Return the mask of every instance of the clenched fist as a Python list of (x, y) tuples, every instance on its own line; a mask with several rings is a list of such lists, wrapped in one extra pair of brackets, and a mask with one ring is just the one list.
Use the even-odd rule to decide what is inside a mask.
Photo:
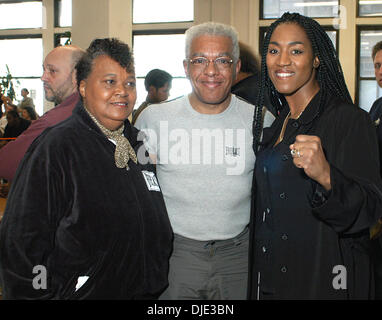
[(290, 145), (291, 153), (293, 157), (293, 161), (296, 167), (304, 169), (307, 176), (321, 184), (328, 192), (331, 188), (330, 173), (330, 166), (327, 160), (323, 151), (320, 138), (316, 136), (306, 135), (297, 135), (294, 143)]

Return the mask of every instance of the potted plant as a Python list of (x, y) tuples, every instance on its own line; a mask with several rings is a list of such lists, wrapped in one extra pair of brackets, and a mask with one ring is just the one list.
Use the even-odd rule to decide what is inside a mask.
[[(2, 93), (3, 94), (9, 97), (11, 100), (12, 101), (14, 100), (16, 95), (15, 91), (15, 87), (13, 81), (14, 80), (12, 75), (7, 64), (6, 65), (7, 72), (6, 76), (2, 77), (1, 81)], [(20, 84), (18, 80), (15, 80), (18, 85)]]

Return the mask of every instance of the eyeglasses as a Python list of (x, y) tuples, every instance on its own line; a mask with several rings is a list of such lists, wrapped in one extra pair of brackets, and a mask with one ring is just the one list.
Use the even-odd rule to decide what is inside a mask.
[(189, 61), (193, 67), (204, 70), (207, 66), (208, 67), (210, 62), (213, 62), (215, 66), (216, 66), (218, 70), (225, 70), (230, 68), (233, 62), (233, 59), (226, 57), (219, 57), (213, 60), (208, 59), (205, 57), (194, 57), (196, 58), (189, 59)]

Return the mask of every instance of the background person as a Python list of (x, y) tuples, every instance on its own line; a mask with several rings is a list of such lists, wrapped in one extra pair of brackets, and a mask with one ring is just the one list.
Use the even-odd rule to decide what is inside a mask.
[[(0, 91), (0, 137), (2, 137), (4, 133), (5, 128), (7, 124), (6, 115), (6, 109), (5, 105), (3, 101), (4, 97)], [(0, 88), (1, 90), (1, 86)]]
[[(133, 57), (127, 45), (115, 39), (96, 39), (90, 45), (86, 54), (77, 64), (77, 79), (81, 100), (74, 109), (71, 117), (57, 125), (46, 130), (37, 138), (22, 161), (11, 188), (0, 228), (0, 277), (3, 282), (3, 299), (155, 299), (167, 284), (168, 261), (171, 248), (172, 232), (161, 193), (157, 185), (150, 184), (155, 178), (152, 165), (141, 166), (136, 154), (143, 144), (137, 141), (138, 130), (132, 127), (127, 119), (133, 109), (136, 98), (136, 83)], [(36, 265), (45, 267), (48, 276), (45, 290), (37, 290), (33, 285), (33, 269)]]
[[(230, 92), (246, 100), (250, 103), (254, 105), (256, 103), (259, 91), (260, 85), (260, 63), (258, 58), (251, 48), (246, 44), (239, 41), (240, 55), (241, 66)], [(264, 99), (264, 105), (267, 109), (273, 113), (272, 106), (268, 98), (267, 94)]]
[[(15, 138), (17, 137), (29, 127), (31, 123), (31, 121), (25, 119), (20, 117), (17, 111), (11, 110), (10, 110), (6, 113), (7, 123), (7, 124), (4, 131), (3, 138)], [(2, 146), (8, 143), (8, 141), (6, 140), (0, 142), (0, 146)]]
[(137, 119), (140, 114), (149, 104), (158, 103), (164, 101), (168, 99), (172, 84), (172, 76), (164, 70), (157, 69), (153, 69), (146, 75), (144, 83), (147, 94), (146, 99), (133, 114), (132, 123), (134, 125)]
[(43, 66), (44, 72), (41, 78), (43, 82), (45, 97), (48, 101), (55, 102), (56, 106), (47, 112), (37, 120), (15, 140), (9, 143), (0, 150), (0, 178), (4, 178), (11, 181), (21, 160), (34, 139), (47, 128), (56, 124), (64, 120), (70, 116), (74, 107), (79, 100), (79, 96), (77, 89), (75, 66), (85, 51), (77, 46), (61, 46), (52, 50), (45, 58)]
[(11, 103), (11, 99), (7, 96), (3, 95), (1, 95), (1, 103), (3, 106), (0, 105), (1, 108), (4, 108), (4, 112), (2, 112), (0, 120), (0, 137), (3, 137), (4, 133), (6, 127), (8, 122), (7, 119), (7, 112), (13, 110), (13, 111), (17, 111), (17, 107)]
[(3, 95), (2, 94), (1, 99), (4, 105), (6, 111), (7, 110), (13, 110), (17, 111), (17, 105), (14, 104), (12, 99), (8, 96)]
[[(376, 299), (382, 299), (382, 238), (381, 236), (372, 242), (373, 254), (375, 266), (375, 275), (376, 279), (375, 283), (376, 289)], [(380, 171), (382, 177), (382, 126), (381, 122), (382, 110), (382, 96), (373, 103), (369, 113), (372, 120), (375, 126), (378, 139), (379, 147)], [(372, 50), (372, 57), (374, 68), (375, 75), (378, 86), (382, 88), (382, 40), (381, 42), (376, 43)]]
[(21, 112), (21, 116), (25, 119), (30, 121), (33, 122), (33, 121), (38, 119), (38, 116), (36, 112), (33, 107), (27, 106), (25, 107), (23, 107)]
[(34, 103), (32, 98), (28, 97), (29, 93), (29, 90), (27, 88), (23, 88), (21, 91), (21, 94), (23, 98), (19, 104), (18, 103), (18, 107), (20, 110), (28, 106), (29, 107), (35, 108)]
[[(255, 210), (252, 215), (251, 226), (249, 299), (369, 299), (373, 297), (372, 264), (370, 257), (370, 236), (369, 229), (381, 215), (381, 180), (378, 173), (379, 169), (376, 135), (368, 114), (363, 110), (354, 106), (348, 91), (337, 55), (331, 41), (322, 27), (313, 19), (294, 13), (286, 13), (269, 27), (265, 40), (262, 61), (261, 89), (256, 108), (254, 126), (254, 150), (258, 150), (255, 170), (254, 201)], [(268, 88), (271, 93), (270, 98), (279, 115), (271, 126), (263, 131), (255, 124), (261, 116), (263, 96)], [(264, 138), (259, 142), (262, 133)]]
[[(381, 122), (382, 110), (382, 97), (379, 97), (373, 104), (370, 110), (369, 114), (375, 125), (379, 143), (379, 149), (380, 159), (382, 159), (382, 126)], [(376, 81), (379, 87), (382, 88), (382, 40), (381, 42), (376, 43), (372, 50), (372, 58), (373, 62)], [(381, 169), (381, 176), (382, 174), (382, 166)]]

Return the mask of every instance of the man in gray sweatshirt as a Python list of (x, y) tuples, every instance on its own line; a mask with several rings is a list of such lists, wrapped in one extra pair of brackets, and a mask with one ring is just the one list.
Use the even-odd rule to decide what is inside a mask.
[[(157, 165), (157, 174), (159, 185), (162, 190), (174, 234), (174, 248), (170, 261), (169, 286), (160, 299), (245, 299), (247, 286), (248, 228), (250, 212), (252, 177), (255, 159), (252, 147), (252, 125), (254, 106), (230, 93), (232, 84), (240, 68), (238, 39), (236, 31), (230, 26), (218, 23), (209, 22), (189, 28), (186, 32), (186, 58), (183, 63), (186, 75), (190, 80), (193, 89), (190, 94), (159, 105), (152, 105), (143, 110), (135, 125), (145, 133), (145, 142), (151, 158)], [(273, 116), (266, 112), (264, 122), (267, 127), (273, 120)]]

